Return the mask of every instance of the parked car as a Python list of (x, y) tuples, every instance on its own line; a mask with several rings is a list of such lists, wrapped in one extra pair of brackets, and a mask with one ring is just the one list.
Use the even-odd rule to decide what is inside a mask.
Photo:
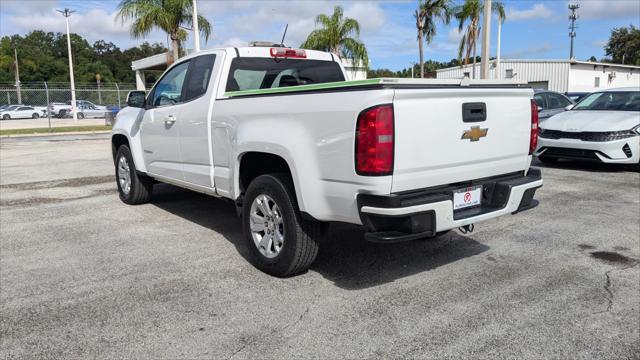
[(33, 118), (35, 119), (41, 117), (41, 111), (30, 106), (17, 106), (14, 108), (0, 111), (0, 118), (4, 120), (15, 119)]
[(24, 105), (18, 105), (6, 104), (8, 105), (4, 105), (0, 106), (0, 112), (3, 111), (8, 111), (13, 110)]
[(529, 167), (537, 139), (538, 114), (530, 87), (511, 81), (419, 79), (375, 79), (348, 81), (338, 58), (330, 53), (273, 46), (206, 50), (180, 59), (166, 71), (145, 99), (145, 91), (130, 92), (126, 107), (119, 112), (111, 138), (119, 199), (128, 204), (144, 203), (150, 200), (155, 181), (165, 182), (213, 196), (230, 199), (242, 215), (242, 225), (253, 264), (271, 275), (286, 276), (304, 271), (313, 263), (328, 222), (342, 222), (364, 225), (367, 241), (394, 242), (434, 236), (459, 227), (471, 232), (471, 224), (535, 207), (534, 193), (542, 184), (540, 170)]
[(579, 102), (583, 97), (591, 93), (587, 92), (568, 92), (564, 94), (575, 103)]
[[(63, 117), (66, 112), (70, 111), (70, 105), (60, 102), (53, 102), (49, 104), (48, 109), (52, 116), (56, 117)], [(63, 114), (61, 115), (61, 110), (64, 110)]]
[(574, 159), (596, 161), (607, 163), (640, 163), (640, 87), (611, 89), (590, 94), (577, 104), (569, 111), (556, 115), (540, 125), (539, 146), (535, 154), (542, 162), (554, 162), (560, 159)]
[[(79, 119), (90, 118), (104, 118), (109, 111), (106, 106), (96, 105), (89, 101), (85, 100), (76, 100), (76, 109), (78, 112), (77, 116)], [(64, 113), (65, 117), (73, 116), (73, 112), (70, 107), (72, 101), (68, 101), (67, 105), (69, 109)]]
[(534, 99), (539, 107), (539, 119), (541, 122), (556, 114), (567, 110), (571, 106), (575, 103), (570, 99), (562, 94), (548, 90), (536, 89), (534, 91)]

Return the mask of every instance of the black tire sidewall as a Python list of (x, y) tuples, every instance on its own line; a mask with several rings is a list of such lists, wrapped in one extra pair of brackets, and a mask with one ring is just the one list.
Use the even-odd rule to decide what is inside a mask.
[[(296, 194), (291, 194), (286, 184), (276, 177), (271, 175), (262, 175), (257, 178), (250, 184), (244, 200), (242, 216), (243, 230), (246, 242), (252, 259), (258, 268), (266, 273), (275, 274), (283, 274), (287, 272), (294, 258), (298, 239), (297, 232), (299, 217), (296, 204), (292, 198)], [(252, 238), (249, 220), (251, 205), (256, 197), (262, 194), (267, 195), (273, 199), (282, 213), (284, 220), (284, 243), (283, 248), (279, 254), (273, 258), (268, 258), (260, 253)]]
[[(132, 202), (134, 188), (135, 184), (138, 180), (136, 174), (135, 164), (134, 164), (131, 153), (129, 149), (126, 145), (121, 145), (118, 149), (115, 160), (115, 173), (118, 192), (120, 198), (123, 202), (128, 203)], [(129, 193), (125, 195), (122, 189), (119, 181), (118, 170), (118, 165), (119, 161), (122, 156), (126, 158), (129, 168), (131, 182), (130, 189)]]
[(37, 113), (33, 113), (32, 116), (33, 119), (35, 119), (39, 118), (39, 115)]
[(78, 113), (78, 116), (76, 116), (80, 119), (84, 119), (84, 114), (82, 113)]
[(3, 114), (3, 119), (5, 120), (9, 120), (11, 119), (10, 115), (6, 114), (4, 116)]

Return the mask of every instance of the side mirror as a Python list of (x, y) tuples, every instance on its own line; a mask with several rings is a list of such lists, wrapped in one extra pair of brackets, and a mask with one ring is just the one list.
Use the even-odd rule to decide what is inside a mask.
[(575, 105), (576, 104), (571, 104), (567, 105), (564, 109), (566, 111), (568, 111), (572, 109)]
[(132, 91), (128, 93), (127, 98), (127, 105), (131, 107), (141, 108), (145, 108), (145, 100), (146, 96), (145, 91)]
[(538, 112), (542, 112), (544, 110), (543, 107), (539, 106), (537, 108)]

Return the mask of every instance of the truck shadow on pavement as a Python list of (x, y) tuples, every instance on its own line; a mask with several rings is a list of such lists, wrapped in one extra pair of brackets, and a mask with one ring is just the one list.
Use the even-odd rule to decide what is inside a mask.
[[(390, 244), (371, 243), (365, 240), (363, 227), (347, 224), (332, 224), (327, 238), (321, 245), (317, 259), (309, 271), (318, 273), (342, 289), (355, 290), (373, 287), (398, 280), (412, 275), (437, 268), (487, 251), (489, 247), (470, 238), (452, 231), (442, 236), (435, 238)], [(235, 213), (234, 205), (228, 202), (168, 185), (156, 185), (152, 204), (179, 217), (214, 231), (234, 245), (241, 256), (248, 261), (249, 252), (244, 242), (240, 220)]]

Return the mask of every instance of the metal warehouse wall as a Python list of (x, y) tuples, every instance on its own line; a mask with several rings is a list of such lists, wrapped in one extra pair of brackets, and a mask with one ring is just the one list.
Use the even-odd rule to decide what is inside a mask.
[[(509, 69), (515, 74), (513, 79), (525, 81), (528, 83), (538, 83), (533, 86), (540, 87), (544, 87), (541, 83), (549, 82), (546, 86), (549, 90), (564, 92), (568, 91), (569, 86), (568, 82), (570, 69), (568, 61), (538, 61), (534, 62), (523, 60), (508, 60), (501, 61), (500, 68), (501, 66), (502, 79), (510, 79), (506, 75)], [(463, 68), (457, 67), (446, 69), (438, 70), (436, 74), (437, 78), (446, 79), (457, 79), (463, 77), (464, 72), (472, 73), (472, 67), (469, 65)], [(495, 62), (491, 61), (489, 79), (495, 79)], [(476, 64), (476, 74), (479, 78), (480, 70), (480, 64)]]
[(570, 91), (579, 92), (589, 92), (611, 88), (621, 87), (640, 86), (640, 68), (636, 68), (613, 66), (607, 66), (587, 64), (572, 64), (569, 82), (569, 87)]

